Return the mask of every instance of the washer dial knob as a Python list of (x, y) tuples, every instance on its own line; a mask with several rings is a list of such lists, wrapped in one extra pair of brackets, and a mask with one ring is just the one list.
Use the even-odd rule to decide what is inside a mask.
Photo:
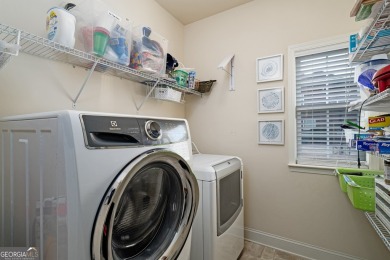
[(157, 122), (150, 120), (145, 123), (145, 130), (148, 137), (153, 140), (157, 140), (161, 138), (162, 133), (160, 125)]

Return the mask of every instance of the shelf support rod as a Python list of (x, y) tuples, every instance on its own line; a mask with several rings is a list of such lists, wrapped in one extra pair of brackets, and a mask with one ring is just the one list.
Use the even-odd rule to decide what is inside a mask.
[(21, 35), (21, 31), (19, 30), (18, 30), (16, 42), (17, 48), (17, 52), (16, 50), (15, 56), (18, 56), (20, 47), (21, 47), (20, 44)]
[(82, 92), (90, 78), (95, 69), (97, 64), (99, 60), (96, 60), (92, 67), (89, 71), (86, 78), (85, 79), (77, 95), (73, 101), (73, 108), (77, 107), (76, 106), (77, 101)]
[[(234, 83), (234, 60), (235, 54), (228, 56), (217, 66), (217, 68), (222, 70), (226, 72), (226, 73), (230, 75), (230, 79), (229, 88), (230, 91), (234, 91), (235, 90)], [(230, 72), (224, 68), (230, 63)]]
[(136, 108), (138, 112), (139, 111), (145, 102), (149, 97), (154, 90), (157, 85), (160, 81), (160, 79), (158, 79), (154, 84), (153, 86), (145, 97), (142, 101), (140, 105), (141, 106), (137, 106), (136, 104)]
[(234, 83), (234, 56), (233, 56), (230, 63), (231, 67), (230, 71), (232, 72), (228, 74), (230, 74), (230, 85), (229, 89), (230, 91), (234, 91), (235, 90)]

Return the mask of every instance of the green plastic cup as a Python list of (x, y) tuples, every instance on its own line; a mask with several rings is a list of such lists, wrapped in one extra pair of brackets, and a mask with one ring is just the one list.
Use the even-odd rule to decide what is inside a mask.
[(96, 27), (94, 30), (93, 40), (94, 44), (94, 53), (98, 56), (104, 56), (109, 40), (109, 31), (106, 29), (102, 27)]

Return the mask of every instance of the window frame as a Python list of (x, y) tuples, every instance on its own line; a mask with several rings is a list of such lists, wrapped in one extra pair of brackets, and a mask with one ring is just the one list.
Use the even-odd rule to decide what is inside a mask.
[(293, 116), (289, 116), (287, 120), (290, 127), (290, 129), (287, 134), (290, 141), (288, 149), (289, 161), (288, 165), (290, 170), (294, 172), (312, 173), (330, 175), (335, 175), (334, 171), (335, 167), (308, 165), (297, 164), (296, 161), (297, 153), (297, 149), (296, 104), (296, 77), (295, 58), (301, 56), (309, 55), (317, 53), (336, 50), (342, 48), (349, 48), (349, 35), (341, 35), (338, 36), (296, 45), (292, 45), (288, 47), (288, 84), (290, 92), (289, 95), (289, 100), (288, 109), (289, 113), (293, 113)]

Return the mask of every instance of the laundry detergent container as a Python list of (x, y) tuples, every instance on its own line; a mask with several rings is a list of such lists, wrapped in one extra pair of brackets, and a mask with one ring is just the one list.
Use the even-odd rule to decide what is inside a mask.
[(361, 177), (369, 177), (374, 178), (374, 177), (379, 175), (383, 175), (384, 173), (383, 171), (366, 169), (362, 169), (344, 168), (339, 168), (335, 169), (335, 174), (337, 174), (339, 181), (340, 187), (343, 192), (347, 192), (347, 183), (344, 178), (344, 175), (351, 175), (355, 178), (359, 179)]

